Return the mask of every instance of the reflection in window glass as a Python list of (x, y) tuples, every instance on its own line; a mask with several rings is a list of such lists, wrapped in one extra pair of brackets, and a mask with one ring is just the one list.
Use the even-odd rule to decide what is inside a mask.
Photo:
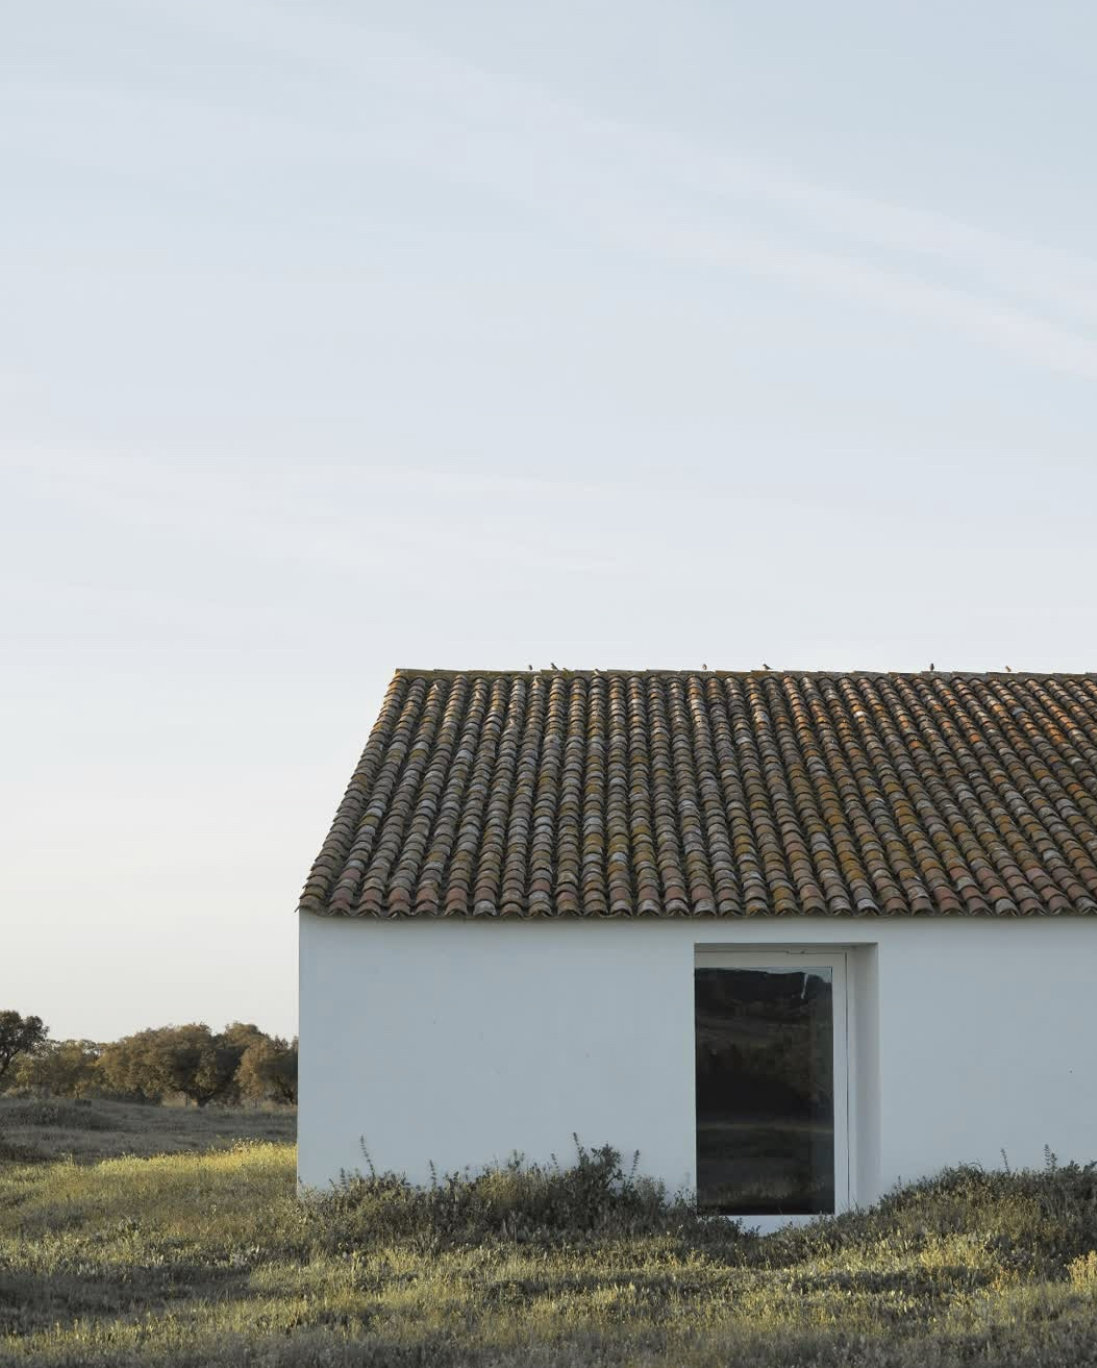
[(811, 1214), (835, 1210), (835, 1162), (832, 970), (826, 966), (807, 966), (793, 973), (781, 968), (699, 968), (695, 970), (695, 1008), (698, 1202), (702, 1209), (729, 1214)]

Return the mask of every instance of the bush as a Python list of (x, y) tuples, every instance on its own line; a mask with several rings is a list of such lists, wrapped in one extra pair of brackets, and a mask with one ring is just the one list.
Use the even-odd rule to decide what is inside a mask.
[(973, 1166), (957, 1167), (891, 1192), (873, 1207), (759, 1236), (732, 1219), (700, 1215), (685, 1195), (669, 1195), (660, 1182), (638, 1175), (636, 1159), (626, 1169), (614, 1147), (587, 1148), (576, 1139), (576, 1160), (571, 1166), (526, 1164), (519, 1154), (505, 1165), (447, 1174), (419, 1187), (400, 1174), (376, 1172), (366, 1155), (368, 1173), (345, 1175), (333, 1192), (313, 1197), (311, 1210), (320, 1245), (328, 1249), (379, 1248), (388, 1243), (406, 1244), (421, 1252), (504, 1242), (539, 1243), (561, 1248), (623, 1238), (662, 1237), (681, 1253), (694, 1250), (720, 1265), (769, 1270), (861, 1253), (868, 1247), (901, 1261), (950, 1239), (985, 1231), (985, 1252), (1002, 1274), (1081, 1279), (1081, 1264), (1097, 1247), (1097, 1163), (1048, 1166), (1044, 1171), (994, 1172)]
[(335, 1191), (313, 1199), (315, 1220), (328, 1232), (328, 1244), (340, 1249), (407, 1241), (421, 1251), (502, 1241), (539, 1241), (553, 1244), (666, 1231), (694, 1217), (682, 1202), (669, 1200), (663, 1184), (636, 1174), (636, 1159), (626, 1171), (619, 1152), (609, 1145), (589, 1150), (575, 1137), (577, 1156), (572, 1167), (527, 1165), (517, 1153), (506, 1165), (436, 1176), (428, 1187), (414, 1185), (403, 1175), (376, 1172), (363, 1145), (369, 1174), (344, 1175)]
[(767, 1269), (869, 1247), (907, 1258), (951, 1238), (982, 1232), (986, 1251), (1003, 1274), (1063, 1278), (1072, 1263), (1097, 1248), (1097, 1163), (1057, 1165), (1053, 1157), (1044, 1170), (992, 1171), (976, 1166), (958, 1166), (888, 1193), (873, 1208), (848, 1213), (800, 1228), (787, 1228), (755, 1243), (751, 1262)]

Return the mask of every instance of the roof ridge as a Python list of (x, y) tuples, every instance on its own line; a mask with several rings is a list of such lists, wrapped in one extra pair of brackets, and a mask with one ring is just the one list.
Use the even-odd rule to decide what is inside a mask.
[(531, 669), (431, 668), (395, 667), (394, 677), (421, 679), (454, 679), (459, 678), (516, 679), (539, 675), (565, 678), (607, 676), (631, 678), (687, 678), (691, 676), (744, 679), (752, 678), (863, 679), (885, 678), (889, 679), (934, 678), (1039, 680), (1048, 679), (1096, 679), (1097, 671), (1056, 671), (936, 669), (929, 670), (843, 669), (838, 670), (757, 668), (748, 670), (659, 667), (632, 668), (624, 667), (547, 667)]

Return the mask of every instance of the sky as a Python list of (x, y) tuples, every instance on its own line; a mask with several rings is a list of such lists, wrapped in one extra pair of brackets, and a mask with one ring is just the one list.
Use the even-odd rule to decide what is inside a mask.
[(558, 0), (535, 8), (502, 0), (39, 0), (0, 19), (0, 842), (0, 1006), (42, 1015), (55, 1037), (111, 1038), (155, 1024), (244, 1019), (287, 1036), (296, 1032), (296, 899), (396, 667), (724, 668), (1092, 670), (1097, 450), (1097, 183), (1092, 174), (1097, 8), (1078, 3), (670, 0)]

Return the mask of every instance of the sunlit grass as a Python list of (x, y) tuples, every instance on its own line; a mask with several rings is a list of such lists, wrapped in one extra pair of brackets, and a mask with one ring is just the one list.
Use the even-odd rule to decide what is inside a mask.
[(0, 1363), (16, 1365), (201, 1364), (459, 1365), (626, 1364), (714, 1368), (732, 1363), (912, 1368), (974, 1360), (1008, 1365), (1097, 1364), (1097, 1175), (1081, 1168), (1013, 1175), (958, 1171), (889, 1198), (878, 1209), (763, 1238), (743, 1234), (728, 1222), (699, 1219), (595, 1154), (570, 1172), (507, 1170), (421, 1192), (383, 1175), (321, 1198), (297, 1199), (292, 1145), (249, 1142), (229, 1150), (76, 1163), (6, 1164), (0, 1171)]

